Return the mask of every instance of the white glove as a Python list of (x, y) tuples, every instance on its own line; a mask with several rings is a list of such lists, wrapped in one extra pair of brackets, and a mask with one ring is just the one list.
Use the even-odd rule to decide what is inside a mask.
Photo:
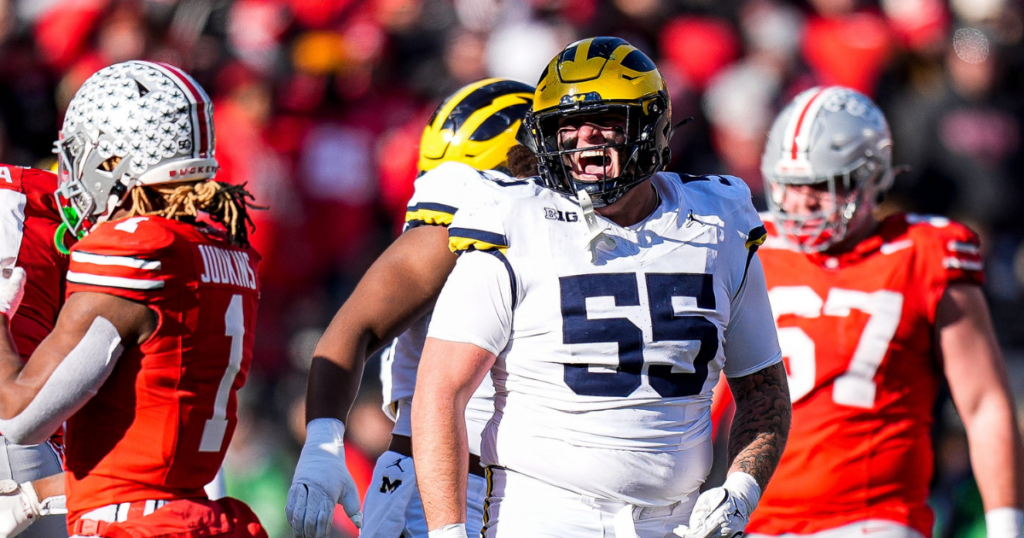
[(9, 319), (14, 316), (19, 306), (23, 296), (26, 278), (26, 274), (23, 268), (19, 267), (13, 267), (10, 271), (10, 275), (7, 276), (8, 269), (4, 269), (0, 274), (0, 314), (6, 315)]
[(39, 518), (51, 514), (66, 513), (64, 506), (65, 496), (51, 497), (40, 502), (36, 493), (30, 482), (19, 484), (12, 480), (0, 480), (0, 538), (8, 538), (18, 535)]
[(1024, 525), (1024, 511), (1018, 508), (1010, 507), (1003, 507), (990, 510), (985, 513), (987, 536), (989, 538), (1021, 538)]
[(710, 489), (699, 496), (689, 519), (689, 527), (680, 525), (673, 531), (677, 536), (685, 538), (728, 538), (742, 534), (751, 514), (756, 507), (761, 494), (760, 487), (751, 475), (740, 471), (729, 475), (722, 487)]
[(417, 490), (416, 476), (412, 458), (405, 457), (393, 451), (387, 451), (378, 460), (363, 505), (363, 524), (360, 538), (394, 538), (402, 535), (407, 523), (407, 511)]
[(428, 532), (428, 538), (468, 538), (466, 528), (464, 523), (457, 524), (451, 524), (435, 530)]
[(307, 437), (299, 459), (289, 492), (286, 507), (287, 518), (298, 538), (328, 538), (331, 533), (334, 508), (340, 501), (346, 513), (357, 527), (361, 527), (362, 519), (359, 496), (355, 483), (346, 466), (343, 441), (345, 427), (338, 419), (321, 418), (311, 421), (307, 426)]

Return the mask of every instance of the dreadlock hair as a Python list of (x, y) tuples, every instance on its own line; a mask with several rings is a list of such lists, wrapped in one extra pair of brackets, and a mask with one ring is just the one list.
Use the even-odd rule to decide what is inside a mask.
[(245, 185), (232, 185), (212, 180), (202, 180), (190, 182), (146, 186), (138, 185), (129, 192), (128, 217), (153, 215), (176, 220), (195, 219), (200, 211), (208, 214), (213, 221), (223, 224), (227, 230), (229, 243), (235, 246), (247, 247), (249, 230), (255, 228), (248, 214), (248, 209), (263, 210), (267, 207), (252, 204), (253, 195), (244, 189)]

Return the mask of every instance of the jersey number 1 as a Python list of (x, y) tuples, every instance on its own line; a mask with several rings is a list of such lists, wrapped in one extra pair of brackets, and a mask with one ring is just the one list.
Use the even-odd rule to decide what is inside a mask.
[(225, 315), (225, 335), (231, 339), (230, 351), (228, 364), (219, 385), (213, 409), (213, 417), (206, 421), (199, 450), (201, 452), (219, 452), (222, 447), (228, 423), (227, 416), (227, 409), (231, 388), (237, 375), (240, 370), (243, 357), (243, 338), (245, 333), (243, 303), (242, 295), (233, 295)]
[[(633, 273), (613, 273), (560, 277), (561, 305), (563, 320), (563, 341), (567, 344), (602, 343), (618, 343), (619, 364), (614, 372), (591, 372), (589, 364), (565, 364), (564, 381), (576, 394), (606, 397), (626, 397), (640, 387), (643, 367), (644, 334), (640, 327), (625, 317), (589, 319), (586, 303), (587, 298), (612, 297), (616, 307), (641, 306), (637, 276)], [(704, 317), (697, 315), (676, 316), (673, 300), (694, 304), (700, 309), (714, 310), (716, 306), (712, 274), (645, 274), (653, 341), (699, 341), (699, 349), (693, 361), (694, 373), (673, 373), (670, 364), (650, 364), (647, 374), (649, 384), (661, 397), (683, 397), (699, 394), (707, 378), (708, 364), (718, 353), (718, 335), (716, 326)]]

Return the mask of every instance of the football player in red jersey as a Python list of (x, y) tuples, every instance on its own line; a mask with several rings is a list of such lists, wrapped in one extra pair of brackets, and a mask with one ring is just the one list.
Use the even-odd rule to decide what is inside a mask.
[[(67, 230), (82, 239), (71, 249), (66, 301), (53, 331), (23, 365), (6, 330), (0, 333), (0, 431), (17, 442), (40, 442), (66, 420), (66, 482), (69, 532), (76, 536), (181, 536), (266, 537), (253, 511), (235, 499), (208, 500), (203, 488), (217, 473), (237, 421), (237, 390), (244, 384), (251, 359), (259, 284), (255, 274), (259, 258), (247, 242), (247, 192), (212, 181), (217, 168), (210, 100), (200, 86), (184, 72), (165, 64), (132, 61), (104, 68), (88, 79), (71, 101), (57, 147), (60, 160), (59, 197)], [(26, 273), (19, 267), (0, 279), (0, 319), (6, 321), (16, 312)], [(21, 487), (6, 494), (21, 497), (30, 517), (47, 504), (46, 494)], [(224, 225), (225, 230), (198, 222), (199, 211)]]
[[(9, 271), (15, 264), (24, 269), (28, 277), (21, 306), (10, 322), (13, 341), (21, 358), (26, 361), (42, 341), (52, 330), (64, 298), (64, 275), (68, 266), (68, 256), (63, 244), (62, 221), (53, 194), (57, 187), (57, 175), (47, 171), (0, 164), (0, 265)], [(19, 484), (59, 474), (62, 470), (59, 435), (38, 445), (17, 445), (0, 434), (0, 489), (15, 488)], [(63, 517), (45, 517), (36, 521), (33, 527), (19, 535), (27, 538), (67, 537), (66, 524)], [(63, 514), (63, 498), (57, 498), (48, 511), (52, 514)], [(59, 251), (55, 241), (59, 236), (64, 252)], [(0, 522), (0, 537), (4, 532), (4, 524)]]
[(754, 535), (878, 536), (885, 538), (919, 538), (932, 535), (933, 515), (926, 502), (934, 464), (930, 433), (933, 406), (944, 379), (966, 427), (972, 463), (986, 511), (989, 538), (1021, 538), (1022, 453), (1007, 376), (981, 287), (983, 279), (978, 237), (966, 227), (946, 218), (896, 214), (878, 222), (871, 214), (893, 179), (890, 130), (882, 113), (866, 96), (844, 87), (817, 87), (801, 94), (779, 115), (770, 132), (762, 163), (769, 200), (768, 239), (759, 251), (788, 372), (793, 405), (792, 429), (782, 460), (746, 529)]

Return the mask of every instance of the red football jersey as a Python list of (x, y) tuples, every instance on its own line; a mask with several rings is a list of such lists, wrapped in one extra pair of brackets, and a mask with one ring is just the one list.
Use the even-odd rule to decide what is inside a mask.
[(154, 333), (140, 346), (129, 345), (99, 392), (66, 423), (66, 456), (69, 529), (85, 511), (108, 504), (151, 499), (205, 498), (203, 487), (216, 476), (237, 422), (237, 390), (244, 386), (252, 356), (259, 289), (256, 251), (229, 246), (219, 230), (157, 217), (135, 217), (100, 224), (72, 248), (67, 292), (101, 292), (143, 303), (157, 313), (158, 325)]
[(57, 250), (54, 244), (55, 233), (61, 222), (54, 195), (57, 185), (56, 175), (47, 171), (0, 164), (0, 262), (4, 268), (16, 265), (23, 268), (27, 275), (25, 291), (21, 305), (10, 323), (14, 342), (22, 358), (27, 360), (39, 344), (53, 329), (64, 298), (64, 274), (68, 267), (68, 257)]
[(769, 238), (759, 251), (788, 372), (793, 408), (792, 428), (781, 463), (750, 521), (746, 531), (776, 535), (787, 533), (808, 534), (867, 519), (883, 519), (907, 525), (930, 537), (933, 515), (925, 503), (933, 467), (931, 440), (932, 410), (943, 376), (934, 339), (936, 306), (950, 283), (983, 283), (977, 236), (962, 225), (944, 218), (897, 214), (885, 219), (874, 235), (861, 242), (853, 251), (836, 257), (793, 251), (768, 222)]

